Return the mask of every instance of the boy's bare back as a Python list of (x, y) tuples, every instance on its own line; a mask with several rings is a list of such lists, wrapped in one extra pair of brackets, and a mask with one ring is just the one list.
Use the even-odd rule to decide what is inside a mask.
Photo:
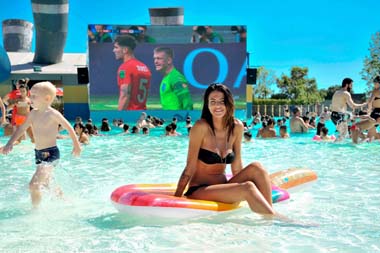
[(63, 117), (58, 111), (53, 108), (49, 107), (45, 111), (41, 112), (40, 110), (32, 110), (29, 117), (30, 123), (32, 127), (35, 138), (35, 146), (37, 150), (43, 149), (51, 147), (56, 146), (56, 137), (58, 134), (58, 128), (59, 124), (64, 125), (66, 120)]

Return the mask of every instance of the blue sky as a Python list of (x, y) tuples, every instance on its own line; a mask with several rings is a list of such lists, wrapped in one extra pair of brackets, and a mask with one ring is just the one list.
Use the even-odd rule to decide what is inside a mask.
[[(359, 92), (365, 91), (366, 86), (359, 73), (362, 69), (364, 57), (369, 54), (368, 50), (371, 37), (376, 31), (380, 31), (380, 21), (379, 16), (380, 0), (341, 1), (321, 0), (317, 1), (285, 0), (281, 1), (267, 0), (263, 1), (249, 0), (240, 1), (222, 0), (214, 1), (186, 0), (182, 1), (174, 0), (147, 0), (141, 1), (119, 0), (96, 1), (84, 0), (70, 0), (69, 28), (65, 52), (86, 52), (87, 38), (87, 24), (92, 23), (125, 24), (149, 24), (149, 17), (148, 8), (155, 7), (184, 7), (185, 17), (185, 25), (219, 25), (246, 24), (248, 28), (248, 36), (247, 51), (251, 53), (250, 64), (256, 66), (264, 66), (275, 71), (277, 77), (284, 73), (288, 75), (292, 66), (309, 67), (309, 77), (317, 78), (318, 88), (326, 88), (332, 85), (340, 84), (343, 77), (351, 77), (354, 81), (354, 91)], [(2, 5), (0, 12), (0, 19), (18, 18), (34, 22), (31, 7), (31, 0), (15, 0)]]

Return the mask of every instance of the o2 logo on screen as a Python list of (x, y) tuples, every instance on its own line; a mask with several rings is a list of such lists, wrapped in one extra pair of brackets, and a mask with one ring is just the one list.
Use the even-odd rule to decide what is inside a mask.
[[(195, 58), (199, 55), (203, 53), (210, 53), (215, 56), (216, 59), (219, 64), (219, 72), (216, 77), (213, 83), (224, 83), (227, 77), (229, 68), (227, 59), (223, 53), (218, 50), (211, 48), (200, 48), (192, 51), (188, 54), (184, 61), (183, 69), (185, 77), (189, 82), (193, 86), (200, 89), (204, 89), (208, 87), (208, 84), (201, 84), (195, 79), (192, 66)], [(239, 88), (243, 78), (246, 76), (246, 61), (244, 61), (243, 64), (235, 81), (234, 80), (233, 88)]]

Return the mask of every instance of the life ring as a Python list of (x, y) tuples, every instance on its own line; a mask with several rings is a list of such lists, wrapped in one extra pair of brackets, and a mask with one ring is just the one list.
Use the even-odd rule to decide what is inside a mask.
[(336, 137), (333, 135), (328, 136), (331, 138), (326, 140), (325, 140), (320, 137), (322, 136), (316, 135), (311, 139), (314, 141), (335, 141)]
[[(241, 207), (240, 203), (230, 204), (213, 201), (191, 199), (184, 197), (175, 197), (174, 193), (176, 189), (176, 184), (168, 183), (163, 184), (130, 184), (119, 187), (112, 192), (111, 197), (111, 201), (119, 212), (142, 216), (151, 216), (167, 218), (192, 218), (225, 211), (229, 211), (237, 209)], [(297, 188), (311, 183), (317, 180), (317, 175), (313, 170), (302, 168), (290, 168), (290, 169), (279, 171), (270, 175), (272, 182), (272, 199), (273, 203), (279, 202), (289, 199), (288, 189)]]
[[(111, 200), (115, 207), (120, 212), (143, 216), (152, 216), (168, 218), (192, 218), (225, 211), (229, 211), (237, 209), (241, 207), (240, 203), (229, 204), (213, 201), (191, 199), (184, 197), (175, 197), (174, 195), (177, 185), (168, 183), (166, 184), (130, 184), (119, 187), (112, 192), (111, 196)], [(273, 185), (272, 188), (272, 199), (274, 203), (286, 200), (289, 198), (288, 192)]]

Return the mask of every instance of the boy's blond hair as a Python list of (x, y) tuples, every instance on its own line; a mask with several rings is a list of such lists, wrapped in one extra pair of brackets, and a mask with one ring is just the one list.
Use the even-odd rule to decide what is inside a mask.
[(41, 94), (46, 95), (52, 96), (49, 102), (52, 103), (54, 100), (56, 96), (56, 88), (52, 83), (48, 81), (43, 81), (45, 82), (41, 82), (34, 84), (32, 88), (38, 89)]

